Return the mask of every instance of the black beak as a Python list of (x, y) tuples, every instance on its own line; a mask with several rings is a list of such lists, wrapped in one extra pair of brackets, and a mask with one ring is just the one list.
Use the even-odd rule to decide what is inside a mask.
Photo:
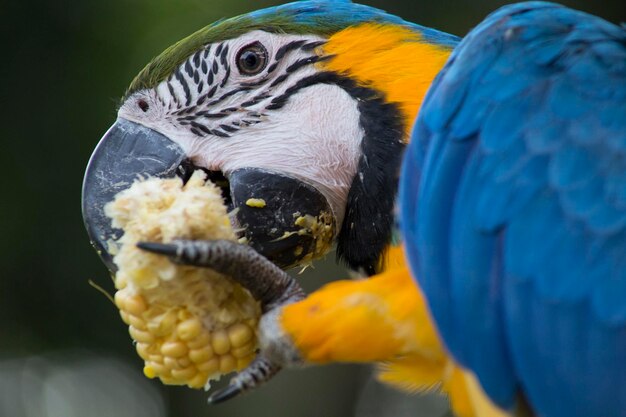
[(93, 152), (87, 167), (82, 189), (82, 210), (85, 226), (92, 244), (111, 272), (117, 270), (108, 251), (108, 245), (111, 240), (119, 237), (122, 232), (112, 228), (110, 219), (105, 216), (104, 207), (119, 192), (130, 187), (139, 176), (175, 177), (177, 169), (185, 158), (185, 154), (181, 147), (165, 136), (153, 130), (133, 122), (119, 118), (106, 133)]
[(321, 256), (329, 250), (335, 234), (335, 226), (331, 208), (326, 198), (315, 188), (295, 178), (261, 169), (246, 168), (234, 171), (229, 176), (232, 203), (236, 209), (236, 218), (251, 246), (281, 268), (293, 267), (308, 259)]

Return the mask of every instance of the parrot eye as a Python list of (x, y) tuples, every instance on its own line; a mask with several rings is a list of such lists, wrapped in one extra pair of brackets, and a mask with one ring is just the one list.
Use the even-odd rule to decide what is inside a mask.
[(143, 112), (147, 112), (148, 108), (149, 110), (149, 105), (145, 100), (141, 99), (137, 101), (138, 108), (139, 107)]
[(261, 43), (256, 42), (242, 48), (237, 54), (236, 62), (240, 73), (244, 75), (254, 75), (260, 73), (265, 68), (267, 61), (267, 51)]

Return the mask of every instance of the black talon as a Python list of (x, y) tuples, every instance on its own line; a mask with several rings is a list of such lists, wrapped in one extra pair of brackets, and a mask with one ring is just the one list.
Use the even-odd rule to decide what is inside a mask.
[(146, 251), (171, 257), (176, 257), (178, 249), (176, 245), (171, 244), (167, 244), (152, 242), (139, 242), (135, 245), (139, 248)]
[(209, 395), (208, 402), (211, 404), (218, 404), (224, 402), (233, 398), (241, 394), (242, 390), (238, 387), (230, 385), (223, 389), (216, 392), (210, 396)]
[(226, 401), (246, 392), (256, 388), (263, 383), (266, 382), (281, 370), (281, 366), (266, 357), (261, 352), (247, 368), (242, 371), (231, 380), (229, 386), (223, 389), (218, 391), (209, 397), (208, 402), (212, 404), (216, 404)]

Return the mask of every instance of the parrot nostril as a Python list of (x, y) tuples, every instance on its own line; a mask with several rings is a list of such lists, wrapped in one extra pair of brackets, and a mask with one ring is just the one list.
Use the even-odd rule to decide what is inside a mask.
[(137, 101), (138, 108), (139, 107), (143, 112), (147, 112), (149, 108), (149, 105), (145, 100), (141, 99)]

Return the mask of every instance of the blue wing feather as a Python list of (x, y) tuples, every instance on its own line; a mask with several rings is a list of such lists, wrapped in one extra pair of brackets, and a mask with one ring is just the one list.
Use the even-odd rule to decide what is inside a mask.
[(519, 391), (524, 393), (540, 416), (626, 417), (626, 30), (598, 18), (550, 3), (532, 2), (507, 6), (492, 14), (463, 40), (431, 88), (422, 107), (404, 163), (400, 186), (401, 224), (411, 265), (427, 298), (443, 339), (458, 361), (474, 371), (491, 398), (506, 409), (513, 406)]

